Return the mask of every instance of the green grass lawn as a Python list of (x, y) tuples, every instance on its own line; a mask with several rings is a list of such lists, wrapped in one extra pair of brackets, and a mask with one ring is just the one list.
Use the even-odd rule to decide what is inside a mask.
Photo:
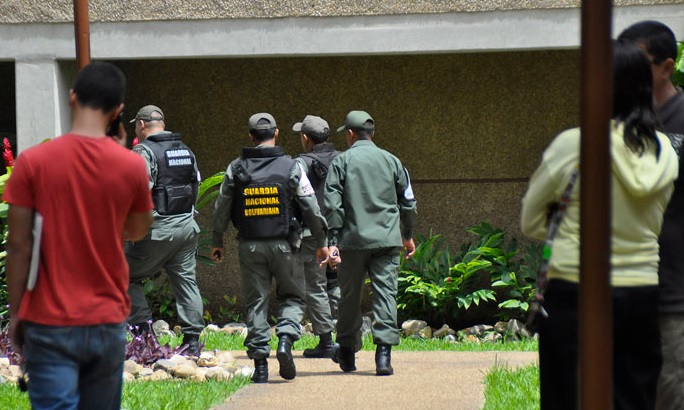
[[(402, 338), (399, 346), (393, 347), (393, 351), (499, 351), (537, 351), (538, 344), (535, 340), (514, 341), (503, 343), (475, 343), (469, 342), (455, 343), (451, 343), (438, 339), (428, 339)], [(221, 333), (209, 333), (203, 340), (205, 344), (205, 349), (210, 350), (214, 349), (225, 350), (242, 350), (246, 348), (242, 344), (245, 339), (235, 336), (231, 336)], [(293, 350), (298, 351), (315, 347), (319, 341), (317, 337), (304, 335), (299, 341), (294, 343)], [(368, 337), (363, 340), (362, 350), (375, 350), (375, 346), (372, 341), (372, 338)], [(162, 343), (171, 343), (172, 346), (181, 342), (177, 340), (161, 339)], [(271, 346), (275, 351), (278, 342), (277, 338), (274, 336), (271, 341)]]
[[(136, 410), (140, 409), (151, 410), (163, 409), (194, 410), (204, 410), (220, 403), (240, 388), (250, 383), (249, 379), (239, 377), (227, 382), (153, 381), (137, 381), (124, 384), (122, 403), (122, 409)], [(532, 409), (539, 408), (539, 397), (538, 388), (539, 382), (538, 367), (533, 366), (517, 371), (513, 371), (496, 366), (486, 377), (486, 409)], [(436, 351), (440, 350), (459, 351), (536, 351), (538, 346), (536, 341), (507, 342), (503, 343), (450, 343), (435, 339), (424, 340), (405, 337), (394, 350), (403, 351)], [(16, 385), (3, 383), (0, 387), (0, 409), (30, 409), (28, 396), (17, 389)], [(206, 350), (244, 350), (243, 338), (219, 333), (212, 333), (203, 338)], [(316, 346), (318, 339), (312, 336), (305, 336), (294, 344), (295, 351)], [(363, 344), (362, 350), (374, 350), (375, 346), (370, 338), (366, 338)], [(174, 346), (181, 343), (180, 338), (166, 338), (159, 340)], [(277, 346), (277, 340), (274, 336), (271, 343), (274, 350)]]
[(524, 410), (540, 409), (539, 376), (539, 368), (537, 364), (533, 364), (522, 368), (512, 369), (497, 365), (485, 376), (485, 403), (484, 410), (507, 410), (511, 409)]

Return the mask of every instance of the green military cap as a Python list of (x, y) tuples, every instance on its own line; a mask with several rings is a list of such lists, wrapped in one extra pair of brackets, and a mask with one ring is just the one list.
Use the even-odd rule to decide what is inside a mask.
[[(348, 113), (345, 119), (345, 124), (337, 129), (337, 133), (346, 130), (344, 129), (369, 130), (374, 130), (374, 120), (367, 112), (355, 110)], [(365, 124), (370, 121), (369, 125)]]

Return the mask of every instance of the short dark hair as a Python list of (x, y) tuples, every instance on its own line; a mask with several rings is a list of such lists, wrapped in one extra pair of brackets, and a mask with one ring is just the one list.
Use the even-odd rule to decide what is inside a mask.
[(677, 44), (675, 36), (671, 29), (664, 24), (657, 21), (651, 21), (650, 20), (636, 23), (628, 27), (619, 35), (618, 39), (631, 41), (637, 43), (643, 43), (648, 53), (653, 56), (653, 62), (658, 64), (669, 58), (676, 61), (677, 53)]
[(647, 57), (637, 45), (629, 40), (622, 39), (613, 42), (613, 113), (612, 118), (624, 124), (624, 133), (623, 137), (626, 145), (634, 152), (640, 154), (644, 152), (647, 143), (652, 142), (657, 147), (656, 152), (657, 157), (660, 151), (658, 140), (656, 136), (656, 117), (653, 106), (651, 65)]
[(370, 120), (369, 120), (363, 124), (367, 127), (365, 128), (351, 128), (354, 133), (357, 134), (358, 138), (362, 140), (366, 140), (371, 138), (374, 134), (374, 122)]
[[(253, 138), (259, 142), (263, 142), (274, 138), (276, 128), (275, 127), (268, 129), (249, 129), (249, 133)], [(266, 119), (260, 119), (257, 123), (257, 125), (270, 124), (270, 122)]]
[(122, 71), (113, 64), (105, 62), (92, 62), (81, 69), (76, 78), (73, 88), (74, 93), (79, 103), (84, 106), (94, 109), (101, 110), (106, 113), (114, 109), (122, 103), (123, 104), (126, 85), (126, 80)]
[(306, 134), (311, 140), (314, 144), (320, 144), (325, 142), (328, 140), (330, 133), (329, 129), (325, 132), (320, 133), (316, 133), (310, 132)]

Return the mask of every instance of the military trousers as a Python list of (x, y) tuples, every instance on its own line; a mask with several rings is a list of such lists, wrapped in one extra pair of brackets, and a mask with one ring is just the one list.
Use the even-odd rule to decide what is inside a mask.
[(275, 330), (278, 337), (287, 335), (294, 341), (301, 337), (301, 322), (305, 306), (305, 281), (303, 272), (299, 269), (295, 269), (295, 257), (288, 242), (283, 239), (269, 239), (265, 240), (240, 240), (238, 250), (241, 278), (241, 290), (247, 311), (247, 319), (248, 333), (244, 343), (247, 348), (248, 357), (252, 359), (262, 359), (268, 357), (270, 353), (271, 330), (268, 321), (268, 310), (272, 280), (275, 279), (276, 298), (278, 306), (276, 316), (277, 321)]
[(338, 279), (341, 291), (336, 341), (342, 346), (360, 348), (360, 331), (362, 324), (362, 315), (361, 308), (362, 296), (366, 274), (370, 278), (372, 289), (372, 309), (374, 317), (372, 328), (373, 339), (375, 344), (399, 345), (399, 331), (397, 323), (397, 306), (396, 297), (397, 293), (400, 247), (388, 247), (386, 248), (359, 250), (340, 250), (342, 261), (338, 269)]
[(143, 281), (154, 276), (162, 270), (166, 271), (175, 299), (177, 312), (183, 334), (199, 335), (204, 328), (203, 311), (203, 304), (196, 279), (196, 267), (197, 233), (191, 223), (175, 231), (172, 240), (151, 240), (149, 235), (141, 241), (126, 243), (125, 250), (130, 272), (130, 283), (128, 293), (131, 300), (131, 312), (128, 320), (128, 324), (137, 324), (153, 318), (145, 296), (143, 286)]
[(328, 280), (326, 274), (326, 266), (320, 267), (315, 255), (316, 243), (314, 237), (308, 236), (303, 239), (301, 249), (298, 255), (300, 260), (297, 264), (297, 269), (303, 269), (306, 283), (306, 309), (307, 315), (311, 321), (314, 334), (318, 335), (332, 332), (334, 328), (330, 302), (328, 292)]

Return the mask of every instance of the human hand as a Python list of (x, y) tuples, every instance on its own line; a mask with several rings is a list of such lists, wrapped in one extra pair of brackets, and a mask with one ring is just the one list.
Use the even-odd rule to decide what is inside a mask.
[(324, 266), (328, 263), (330, 259), (329, 256), (329, 252), (327, 247), (316, 248), (316, 259), (319, 263), (319, 267), (323, 267)]
[(335, 246), (332, 246), (328, 247), (329, 260), (329, 264), (332, 269), (336, 269), (337, 267), (341, 262), (341, 258), (339, 253), (339, 249)]
[(127, 133), (123, 124), (119, 123), (118, 131), (117, 131), (116, 135), (112, 135), (111, 138), (123, 147), (126, 147), (127, 141)]
[(413, 239), (413, 238), (406, 239), (402, 238), (403, 247), (405, 251), (405, 259), (409, 259), (414, 255), (415, 251), (415, 245)]
[(24, 341), (23, 322), (22, 320), (15, 317), (15, 318), (10, 319), (9, 326), (9, 335), (13, 350), (18, 354), (22, 354)]
[(214, 262), (219, 263), (223, 262), (225, 252), (223, 247), (213, 247), (211, 250), (211, 258)]

